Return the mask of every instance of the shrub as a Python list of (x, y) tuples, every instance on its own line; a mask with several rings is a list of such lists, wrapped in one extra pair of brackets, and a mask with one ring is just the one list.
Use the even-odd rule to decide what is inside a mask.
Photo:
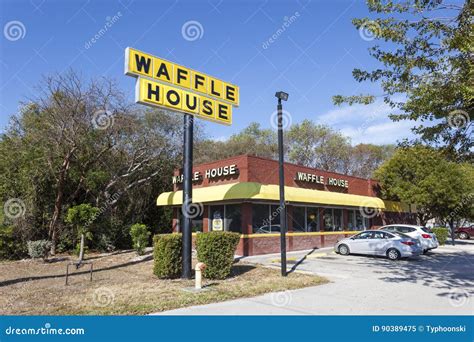
[(43, 260), (47, 257), (49, 250), (51, 247), (51, 242), (46, 240), (38, 240), (36, 241), (27, 241), (27, 247), (29, 256), (34, 259), (37, 258), (42, 258)]
[(15, 237), (14, 230), (13, 226), (0, 226), (0, 260), (4, 259), (9, 260), (19, 259), (27, 255), (26, 250), (26, 246), (19, 239)]
[(148, 231), (148, 227), (144, 224), (137, 224), (139, 223), (132, 225), (130, 229), (130, 236), (132, 237), (133, 247), (136, 251), (137, 251), (138, 255), (143, 255), (146, 247), (147, 247), (149, 239), (150, 234), (152, 234)]
[(158, 234), (154, 236), (154, 251), (153, 255), (154, 259), (154, 274), (160, 278), (175, 278), (180, 277), (182, 269), (182, 234)]
[(449, 230), (448, 228), (440, 227), (435, 227), (431, 229), (432, 231), (436, 236), (440, 245), (444, 245), (449, 235)]
[(204, 271), (204, 277), (211, 279), (224, 279), (230, 274), (234, 258), (234, 253), (240, 238), (239, 233), (229, 232), (210, 232), (206, 233), (201, 233), (196, 235), (196, 242), (197, 256), (199, 261), (205, 263), (207, 267)]

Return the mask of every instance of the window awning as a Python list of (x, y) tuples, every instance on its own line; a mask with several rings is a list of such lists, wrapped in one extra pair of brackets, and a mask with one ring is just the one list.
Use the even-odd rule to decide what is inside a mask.
[[(254, 182), (241, 182), (236, 183), (199, 188), (193, 188), (193, 202), (198, 203), (205, 203), (232, 200), (266, 200), (279, 201), (279, 189), (278, 185), (266, 185)], [(292, 203), (306, 203), (328, 205), (374, 208), (385, 210), (385, 206), (384, 202), (381, 198), (317, 190), (292, 187), (285, 186), (285, 200)], [(157, 206), (181, 205), (183, 196), (182, 191), (177, 191), (173, 192), (166, 192), (159, 195), (157, 201)]]

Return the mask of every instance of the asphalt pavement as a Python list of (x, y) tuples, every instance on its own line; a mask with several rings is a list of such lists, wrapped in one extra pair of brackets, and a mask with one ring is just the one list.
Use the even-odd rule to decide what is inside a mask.
[[(446, 245), (417, 258), (392, 261), (383, 258), (351, 255), (342, 257), (329, 249), (290, 253), (288, 269), (297, 272), (308, 272), (326, 277), (330, 280), (328, 284), (296, 290), (268, 294), (256, 297), (168, 311), (160, 314), (171, 315), (350, 315), (474, 315), (474, 301), (471, 297), (474, 293), (474, 240), (458, 241), (456, 246)], [(242, 258), (240, 262), (258, 263), (270, 267), (279, 267), (279, 254)]]

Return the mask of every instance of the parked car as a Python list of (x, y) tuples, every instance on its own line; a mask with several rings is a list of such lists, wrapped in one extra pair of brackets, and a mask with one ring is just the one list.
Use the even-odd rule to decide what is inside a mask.
[(428, 251), (439, 247), (439, 243), (437, 239), (435, 234), (428, 228), (423, 226), (412, 225), (398, 224), (389, 225), (383, 226), (379, 229), (390, 232), (397, 232), (405, 234), (411, 237), (419, 240), (423, 249), (423, 253), (427, 253)]
[(455, 231), (456, 236), (460, 239), (470, 239), (468, 238), (474, 237), (474, 223), (473, 225), (462, 227), (457, 228)]
[(342, 255), (355, 254), (374, 255), (385, 256), (391, 260), (397, 260), (401, 258), (417, 256), (422, 254), (422, 249), (421, 244), (418, 240), (404, 234), (387, 232), (378, 230), (367, 230), (348, 238), (338, 241), (335, 246), (335, 252)]
[(254, 233), (258, 234), (267, 233), (275, 233), (280, 232), (280, 226), (278, 225), (274, 225), (265, 225), (260, 227), (254, 228)]

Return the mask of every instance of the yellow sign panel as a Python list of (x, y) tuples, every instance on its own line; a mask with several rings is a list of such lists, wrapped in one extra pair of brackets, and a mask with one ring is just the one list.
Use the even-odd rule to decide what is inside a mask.
[(160, 107), (195, 115), (196, 117), (228, 125), (232, 124), (232, 106), (227, 103), (181, 89), (180, 88), (164, 84), (144, 78), (139, 77), (136, 84), (136, 102), (142, 104)]
[(225, 102), (235, 106), (239, 106), (239, 87), (205, 74), (142, 52), (132, 48), (127, 48), (125, 54), (125, 73), (131, 76), (146, 77), (170, 84), (178, 87), (184, 90), (194, 91), (212, 97), (216, 100)]

